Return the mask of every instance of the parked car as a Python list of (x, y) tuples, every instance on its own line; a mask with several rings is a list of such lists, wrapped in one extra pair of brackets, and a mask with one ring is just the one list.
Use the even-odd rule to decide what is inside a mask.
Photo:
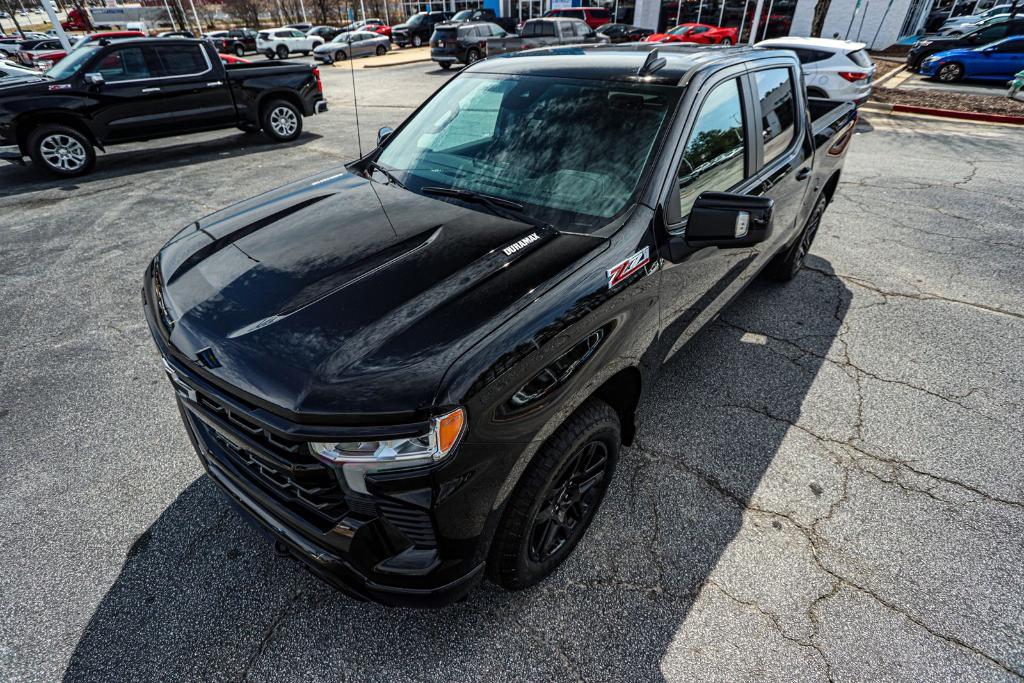
[[(44, 71), (64, 58), (67, 54), (59, 40), (52, 40), (39, 43), (31, 50), (25, 51), (19, 51), (18, 58), (24, 64)], [(110, 40), (145, 37), (145, 33), (133, 30), (131, 31), (112, 31), (100, 32), (78, 37), (71, 44), (72, 51), (100, 40)]]
[(21, 38), (11, 37), (0, 38), (0, 55), (4, 55), (15, 56), (19, 49), (20, 43), (24, 42)]
[(322, 63), (329, 64), (338, 61), (343, 61), (349, 58), (375, 55), (380, 56), (385, 54), (390, 48), (390, 40), (385, 36), (365, 29), (351, 32), (339, 33), (331, 42), (320, 45), (314, 51), (314, 58)]
[(1024, 35), (1004, 39), (985, 46), (974, 48), (959, 48), (936, 53), (926, 58), (921, 64), (920, 71), (922, 75), (945, 82), (955, 82), (967, 79), (1006, 82), (1024, 67)]
[(558, 18), (577, 19), (583, 21), (589, 26), (594, 29), (605, 24), (612, 22), (612, 16), (608, 9), (601, 7), (567, 7), (552, 9), (542, 15), (543, 17)]
[(489, 8), (479, 8), (477, 9), (466, 9), (455, 13), (451, 20), (452, 23), (473, 22), (487, 22), (498, 25), (507, 33), (515, 33), (517, 29), (517, 21), (512, 17), (504, 17), (498, 16), (494, 10)]
[(412, 16), (407, 22), (393, 26), (391, 36), (392, 40), (400, 47), (410, 46), (419, 47), (428, 42), (437, 24), (447, 21), (454, 15), (450, 12), (432, 11), (434, 12), (420, 12)]
[(295, 29), (302, 32), (304, 34), (310, 30), (314, 26), (308, 23), (297, 23), (295, 24), (289, 24), (284, 26), (284, 28), (288, 28)]
[(143, 310), (189, 437), (206, 473), (241, 515), (324, 580), (355, 597), (397, 605), (436, 606), (463, 599), (484, 576), (508, 589), (524, 589), (551, 574), (581, 541), (615, 475), (620, 449), (633, 441), (644, 396), (654, 384), (660, 363), (727, 305), (761, 271), (783, 281), (797, 276), (834, 192), (857, 119), (854, 104), (804, 99), (796, 57), (787, 51), (639, 49), (634, 47), (532, 52), (478, 62), (450, 80), (395, 131), (381, 130), (377, 149), (340, 171), (335, 167), (190, 223), (158, 252), (143, 277)]
[(318, 36), (307, 36), (296, 28), (285, 27), (276, 29), (258, 31), (256, 42), (256, 50), (269, 58), (285, 59), (292, 53), (310, 54), (318, 46), (326, 42)]
[(945, 29), (953, 28), (962, 25), (980, 22), (995, 16), (1003, 14), (1009, 14), (1013, 8), (1012, 2), (1007, 4), (1000, 4), (977, 14), (971, 14), (951, 17), (947, 18), (937, 30), (940, 32)]
[(691, 23), (685, 23), (677, 26), (664, 33), (653, 33), (645, 38), (644, 42), (716, 44), (729, 45), (737, 43), (738, 37), (738, 32), (736, 28), (724, 28), (707, 24)]
[(993, 24), (1000, 23), (1009, 19), (1012, 15), (1008, 12), (995, 15), (983, 20), (956, 24), (940, 29), (938, 36), (958, 36)]
[(104, 149), (118, 143), (159, 138), (197, 131), (237, 127), (246, 130), (263, 130), (273, 141), (293, 141), (302, 131), (302, 117), (327, 110), (317, 67), (284, 63), (234, 64), (224, 65), (212, 45), (203, 40), (175, 39), (127, 39), (111, 43), (95, 42), (77, 49), (48, 72), (34, 80), (0, 90), (0, 159), (21, 163), (27, 155), (37, 167), (54, 175), (67, 177), (86, 174), (94, 165), (96, 145)]
[(486, 54), (487, 42), (489, 38), (502, 38), (508, 35), (507, 31), (495, 23), (479, 21), (438, 24), (431, 38), (431, 58), (443, 69), (448, 70), (456, 62), (466, 65), (471, 64), (483, 58)]
[(246, 64), (251, 63), (250, 61), (232, 54), (224, 54), (222, 53), (218, 55), (221, 60), (225, 65), (236, 64)]
[(188, 38), (194, 38), (195, 36), (193, 32), (186, 30), (175, 30), (171, 31), (159, 32), (156, 37), (161, 38), (173, 38), (177, 37)]
[(216, 32), (211, 39), (218, 52), (224, 54), (230, 53), (240, 57), (248, 53), (257, 53), (257, 32), (247, 28), (237, 28), (224, 31)]
[(622, 23), (608, 23), (601, 26), (596, 29), (597, 34), (607, 37), (613, 43), (638, 42), (653, 34), (653, 30)]
[(1015, 19), (984, 27), (958, 37), (929, 37), (918, 40), (910, 49), (906, 58), (909, 69), (917, 71), (926, 57), (941, 51), (957, 48), (980, 47), (1009, 36), (1024, 35), (1024, 15), (1019, 15)]
[(0, 59), (0, 85), (6, 86), (19, 80), (26, 79), (37, 79), (40, 73), (36, 70), (25, 67), (15, 62), (5, 59)]
[(871, 94), (873, 78), (877, 68), (869, 56), (865, 44), (851, 41), (795, 37), (771, 38), (757, 43), (758, 47), (793, 50), (802, 65), (808, 96), (831, 99), (853, 101), (861, 105)]
[(306, 32), (306, 36), (316, 36), (321, 38), (326, 42), (332, 41), (335, 37), (344, 31), (339, 27), (327, 25), (317, 25)]
[(609, 43), (607, 36), (598, 35), (595, 30), (579, 19), (547, 18), (530, 19), (525, 22), (518, 36), (510, 36), (502, 38), (490, 38), (486, 40), (486, 55), (495, 55), (543, 47), (574, 44)]

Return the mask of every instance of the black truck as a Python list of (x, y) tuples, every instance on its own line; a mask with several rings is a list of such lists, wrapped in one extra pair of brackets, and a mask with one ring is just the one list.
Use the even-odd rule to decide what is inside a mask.
[(498, 25), (507, 33), (516, 33), (517, 29), (517, 23), (514, 17), (500, 16), (492, 9), (488, 8), (479, 8), (475, 9), (467, 9), (459, 11), (449, 20), (454, 23), (469, 22), (487, 22)]
[(414, 15), (405, 22), (392, 27), (391, 38), (401, 49), (409, 45), (419, 47), (427, 43), (434, 31), (436, 25), (448, 21), (453, 16), (451, 12), (439, 11), (424, 11)]
[(86, 174), (95, 163), (95, 148), (105, 149), (108, 145), (232, 127), (248, 131), (262, 131), (274, 141), (293, 141), (302, 131), (302, 118), (327, 110), (317, 67), (279, 62), (224, 64), (209, 40), (141, 38), (97, 43), (78, 48), (40, 77), (0, 89), (0, 159), (23, 164), (26, 156), (51, 175), (68, 177)]
[(763, 270), (780, 281), (796, 276), (840, 179), (841, 166), (858, 117), (853, 104), (805, 98), (800, 65), (792, 51), (637, 45), (535, 50), (477, 62), (449, 81), (394, 131), (381, 129), (375, 150), (353, 162), (230, 207), (187, 225), (162, 248), (143, 275), (144, 311), (191, 441), (205, 469), (240, 514), (323, 579), (355, 597), (397, 605), (434, 606), (461, 599), (484, 576), (511, 590), (539, 582), (564, 560), (588, 528), (641, 417), (636, 409), (662, 363)]

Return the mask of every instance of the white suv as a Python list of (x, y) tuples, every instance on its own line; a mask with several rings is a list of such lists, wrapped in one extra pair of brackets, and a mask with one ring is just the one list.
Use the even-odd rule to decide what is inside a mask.
[(850, 101), (860, 104), (867, 100), (871, 93), (873, 78), (876, 68), (865, 49), (866, 45), (858, 42), (816, 38), (784, 37), (760, 41), (756, 46), (791, 50), (795, 52), (802, 66), (808, 96)]
[(257, 35), (256, 47), (257, 51), (264, 54), (269, 58), (277, 57), (283, 59), (296, 52), (306, 55), (310, 54), (314, 48), (324, 43), (323, 39), (318, 36), (307, 36), (299, 30), (292, 28), (279, 28), (268, 30), (259, 31)]

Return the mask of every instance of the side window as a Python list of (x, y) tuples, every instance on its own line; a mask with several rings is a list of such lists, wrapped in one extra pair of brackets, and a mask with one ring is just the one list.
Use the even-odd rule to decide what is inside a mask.
[(687, 216), (697, 197), (704, 191), (727, 191), (745, 179), (745, 160), (746, 138), (739, 82), (734, 79), (722, 83), (715, 87), (705, 100), (688, 140), (679, 172), (680, 202), (681, 216)]
[(201, 48), (197, 45), (178, 45), (176, 46), (155, 46), (156, 51), (163, 69), (163, 75), (168, 77), (192, 75), (205, 72), (209, 68)]
[(533, 37), (537, 35), (537, 30), (538, 24), (529, 22), (524, 25), (521, 35), (523, 37)]
[(763, 159), (765, 165), (770, 164), (788, 149), (795, 135), (796, 109), (792, 80), (788, 68), (776, 68), (757, 72), (754, 75), (762, 116), (762, 136), (764, 147)]
[(708, 28), (704, 27), (698, 26), (693, 28), (688, 32), (691, 34), (701, 34), (708, 31)]
[(1007, 53), (1024, 53), (1024, 38), (1019, 38), (1021, 39), (1008, 40), (998, 45), (995, 51)]
[(102, 74), (105, 81), (114, 82), (150, 78), (151, 74), (141, 47), (127, 47), (112, 52), (101, 58), (100, 62), (94, 70)]
[(554, 22), (540, 22), (538, 26), (537, 36), (544, 37), (556, 37), (556, 28)]

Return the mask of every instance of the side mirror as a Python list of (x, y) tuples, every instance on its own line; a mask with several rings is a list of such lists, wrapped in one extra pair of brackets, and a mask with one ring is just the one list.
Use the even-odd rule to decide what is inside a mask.
[(377, 143), (378, 147), (381, 146), (392, 133), (393, 129), (389, 127), (382, 127), (378, 130), (377, 139)]
[(686, 244), (692, 248), (715, 246), (724, 248), (749, 246), (766, 240), (772, 234), (774, 205), (773, 200), (765, 197), (713, 192), (704, 192), (698, 196), (689, 214), (685, 234)]
[(91, 72), (85, 74), (85, 80), (87, 84), (94, 86), (99, 86), (104, 84), (104, 78), (102, 74), (97, 72)]

